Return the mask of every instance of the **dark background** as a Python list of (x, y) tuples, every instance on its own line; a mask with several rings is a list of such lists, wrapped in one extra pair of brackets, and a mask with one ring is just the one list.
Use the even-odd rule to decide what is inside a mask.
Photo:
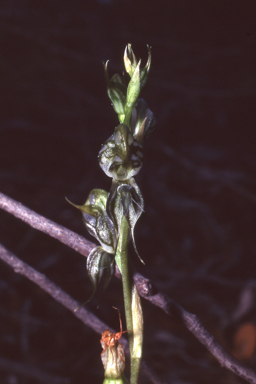
[[(65, 201), (65, 196), (75, 203), (83, 204), (92, 188), (110, 189), (110, 181), (98, 166), (97, 155), (101, 145), (111, 134), (118, 121), (107, 97), (102, 62), (109, 59), (109, 75), (123, 71), (122, 55), (126, 44), (132, 43), (136, 55), (146, 62), (147, 54), (146, 44), (152, 45), (152, 68), (143, 96), (155, 114), (157, 121), (156, 130), (146, 143), (144, 166), (136, 179), (145, 198), (145, 211), (136, 227), (137, 248), (147, 265), (141, 266), (135, 254), (130, 255), (136, 268), (155, 282), (157, 287), (195, 314), (228, 350), (255, 368), (256, 318), (255, 294), (256, 284), (255, 230), (256, 226), (256, 156), (255, 152), (256, 94), (256, 0), (234, 1), (177, 0), (139, 1), (131, 0), (65, 1), (61, 0), (27, 1), (4, 0), (0, 4), (0, 61), (1, 83), (0, 146), (0, 191), (19, 201), (39, 213), (87, 237), (80, 214)], [(103, 381), (99, 337), (41, 290), (1, 262), (0, 279), (0, 381), (5, 384), (64, 383), (99, 383)], [(187, 384), (244, 382), (222, 368), (183, 326), (143, 300), (145, 323), (144, 358), (164, 383)], [(23, 260), (46, 275), (79, 301), (85, 301), (91, 293), (91, 286), (87, 277), (84, 258), (56, 241), (36, 231), (4, 212), (0, 212), (0, 241)], [(118, 319), (112, 304), (123, 310), (121, 284), (114, 278), (98, 309), (94, 300), (87, 307), (118, 331)], [(237, 334), (244, 329), (243, 348), (236, 345)]]

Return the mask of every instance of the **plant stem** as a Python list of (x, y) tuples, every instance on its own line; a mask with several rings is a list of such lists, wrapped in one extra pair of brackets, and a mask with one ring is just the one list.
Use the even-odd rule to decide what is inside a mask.
[(130, 232), (129, 225), (126, 218), (125, 219), (125, 215), (122, 220), (117, 248), (116, 255), (115, 259), (122, 275), (123, 292), (124, 298), (124, 302), (126, 322), (127, 329), (132, 332), (128, 332), (129, 340), (129, 345), (131, 356), (133, 349), (133, 332), (132, 312), (131, 295), (131, 291), (129, 275), (128, 258), (128, 245)]
[(138, 378), (140, 366), (140, 363), (141, 359), (135, 358), (131, 358), (131, 369), (130, 384), (137, 384), (138, 382)]
[(134, 340), (133, 329), (134, 331), (133, 323), (132, 302), (132, 293), (129, 276), (128, 255), (128, 245), (130, 232), (129, 225), (125, 216), (122, 219), (119, 238), (116, 255), (116, 261), (121, 272), (122, 276), (124, 302), (126, 321), (127, 329), (132, 332), (128, 332), (129, 340), (129, 344), (131, 360), (131, 373), (130, 384), (137, 384), (140, 363), (140, 359), (137, 358), (137, 356), (134, 356)]

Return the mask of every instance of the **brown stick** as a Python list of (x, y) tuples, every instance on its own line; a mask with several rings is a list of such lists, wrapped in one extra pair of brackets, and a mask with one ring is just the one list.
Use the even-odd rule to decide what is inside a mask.
[(172, 317), (181, 321), (189, 331), (193, 333), (194, 335), (212, 354), (219, 361), (220, 365), (225, 367), (250, 383), (255, 384), (256, 382), (256, 373), (229, 354), (205, 328), (196, 315), (187, 311), (165, 294), (157, 292), (150, 281), (139, 274), (134, 274), (134, 280), (140, 296), (146, 299), (163, 310), (167, 314)]
[(57, 301), (74, 313), (74, 315), (80, 319), (83, 323), (91, 328), (98, 333), (102, 333), (108, 326), (100, 320), (94, 315), (89, 311), (83, 307), (75, 312), (73, 311), (80, 305), (77, 301), (72, 298), (59, 287), (47, 278), (46, 276), (35, 270), (17, 257), (0, 244), (0, 259), (9, 265), (15, 272), (20, 274), (26, 277), (30, 280), (35, 283), (39, 286)]
[[(101, 335), (105, 329), (109, 329), (113, 332), (115, 331), (101, 321), (94, 315), (84, 307), (82, 307), (78, 310), (74, 312), (74, 311), (80, 304), (72, 298), (59, 287), (42, 274), (35, 270), (24, 262), (22, 261), (0, 244), (0, 259), (9, 265), (16, 272), (26, 277), (36, 284), (56, 300), (69, 310), (86, 325)], [(144, 361), (141, 366), (143, 374), (150, 379), (153, 384), (160, 384), (159, 380)], [(127, 354), (128, 352), (128, 341), (122, 338), (121, 340)], [(21, 367), (25, 369), (22, 364), (17, 363), (15, 366), (20, 368)], [(29, 376), (34, 375), (34, 368)], [(1, 366), (1, 359), (0, 361), (0, 368)]]
[(30, 225), (32, 227), (42, 232), (43, 232), (56, 239), (83, 255), (87, 257), (90, 252), (96, 245), (87, 240), (83, 237), (52, 221), (40, 215), (26, 207), (20, 203), (1, 193), (0, 194), (0, 208), (6, 211)]
[[(186, 328), (192, 332), (197, 339), (214, 355), (221, 365), (225, 367), (252, 384), (256, 384), (256, 373), (249, 368), (245, 367), (242, 363), (231, 356), (215, 339), (203, 326), (197, 316), (188, 312), (166, 295), (154, 291), (152, 283), (140, 274), (135, 274), (134, 279), (140, 295), (144, 298), (163, 310), (165, 313), (182, 321)], [(10, 213), (24, 221), (33, 227), (57, 239), (85, 256), (87, 256), (90, 251), (95, 245), (82, 237), (67, 229), (37, 214), (19, 203), (0, 193), (0, 207)]]

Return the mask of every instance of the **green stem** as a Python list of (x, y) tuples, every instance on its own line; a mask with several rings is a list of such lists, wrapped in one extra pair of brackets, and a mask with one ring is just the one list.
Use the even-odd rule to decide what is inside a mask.
[(104, 384), (129, 384), (125, 377), (124, 377), (120, 379), (105, 379), (103, 383)]
[(123, 123), (128, 126), (131, 131), (131, 124), (130, 120), (131, 120), (132, 111), (133, 107), (129, 108), (127, 108), (126, 113), (124, 118)]
[(128, 245), (130, 233), (129, 225), (124, 215), (122, 221), (116, 255), (116, 261), (121, 272), (122, 276), (123, 289), (125, 312), (127, 329), (133, 332), (128, 332), (131, 361), (131, 371), (130, 384), (138, 384), (138, 379), (142, 350), (143, 318), (139, 296), (136, 287), (133, 282), (132, 287), (131, 287), (129, 275), (128, 256)]
[(141, 359), (135, 358), (131, 358), (131, 369), (130, 384), (137, 384), (138, 382), (138, 378), (140, 366), (140, 363)]
[(128, 258), (128, 245), (130, 232), (129, 225), (124, 215), (121, 225), (119, 238), (116, 255), (116, 261), (122, 275), (123, 292), (124, 298), (124, 302), (126, 322), (127, 329), (132, 332), (128, 332), (130, 353), (132, 356), (133, 346), (133, 326), (132, 317), (131, 290), (129, 277)]

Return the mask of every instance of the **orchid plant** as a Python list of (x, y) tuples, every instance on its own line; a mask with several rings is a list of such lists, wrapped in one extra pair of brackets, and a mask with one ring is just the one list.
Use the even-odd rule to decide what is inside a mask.
[[(142, 165), (144, 140), (148, 137), (155, 125), (155, 118), (145, 102), (139, 95), (147, 80), (151, 64), (151, 51), (148, 45), (148, 59), (145, 67), (141, 69), (141, 61), (137, 59), (129, 43), (124, 50), (124, 64), (128, 79), (117, 74), (109, 78), (108, 73), (108, 61), (104, 65), (104, 69), (107, 86), (107, 92), (119, 121), (112, 134), (103, 145), (99, 153), (99, 164), (102, 169), (112, 180), (112, 185), (109, 193), (100, 189), (93, 189), (83, 206), (74, 205), (82, 211), (84, 223), (89, 233), (99, 241), (100, 245), (92, 250), (87, 259), (87, 271), (93, 286), (93, 296), (101, 283), (104, 291), (106, 289), (117, 265), (122, 276), (124, 302), (126, 322), (128, 333), (131, 365), (130, 384), (137, 384), (142, 351), (143, 331), (143, 317), (140, 298), (130, 273), (129, 266), (128, 245), (130, 238), (136, 253), (142, 262), (135, 243), (134, 230), (136, 224), (143, 211), (144, 205), (142, 194), (134, 178), (140, 170)], [(128, 383), (123, 374), (125, 363), (123, 347), (118, 341), (123, 333), (121, 328), (121, 333), (113, 333), (108, 330), (103, 332), (101, 342), (103, 349), (101, 356), (105, 372), (104, 384), (115, 383)]]

